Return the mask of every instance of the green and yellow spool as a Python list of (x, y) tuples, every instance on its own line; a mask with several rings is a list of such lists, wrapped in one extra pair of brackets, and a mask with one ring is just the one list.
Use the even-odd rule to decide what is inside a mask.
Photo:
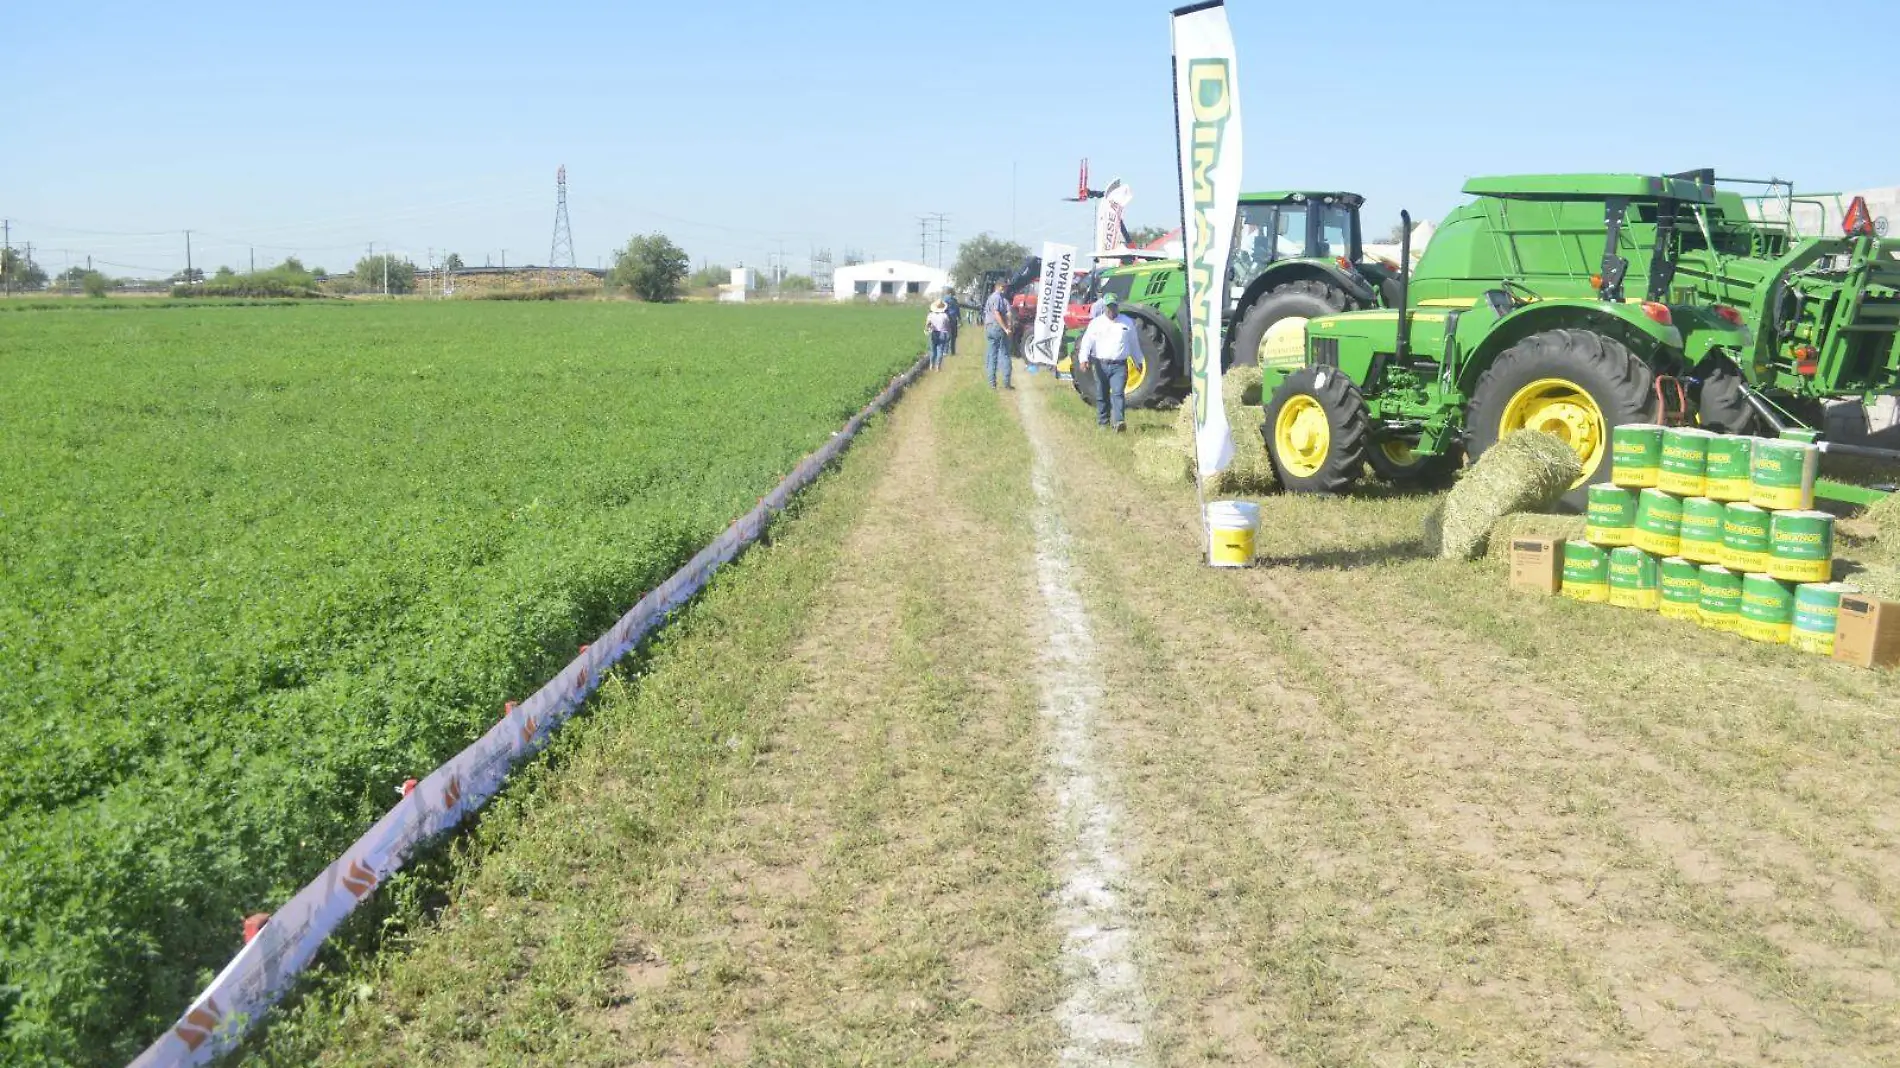
[(1626, 424), (1615, 427), (1612, 432), (1612, 483), (1618, 486), (1637, 489), (1657, 487), (1661, 476), (1664, 426), (1650, 424)]
[(1819, 450), (1813, 443), (1759, 438), (1753, 445), (1750, 502), (1762, 508), (1777, 510), (1805, 510), (1813, 507), (1815, 480), (1818, 474)]
[(1796, 510), (1775, 512), (1770, 521), (1771, 549), (1767, 572), (1775, 578), (1798, 583), (1825, 583), (1832, 577), (1834, 533), (1834, 517), (1826, 512)]
[(1855, 592), (1853, 588), (1842, 583), (1804, 583), (1795, 588), (1793, 619), (1789, 639), (1789, 645), (1797, 650), (1830, 657), (1833, 652), (1841, 594)]
[(1651, 611), (1658, 610), (1660, 603), (1660, 590), (1657, 558), (1639, 549), (1625, 546), (1613, 549), (1609, 556), (1609, 601), (1612, 605)]
[(1686, 497), (1703, 496), (1705, 492), (1708, 443), (1715, 435), (1708, 431), (1690, 427), (1665, 429), (1662, 438), (1663, 448), (1660, 475), (1655, 487), (1669, 493)]
[(1637, 547), (1660, 557), (1679, 555), (1682, 502), (1677, 498), (1658, 489), (1643, 489), (1638, 502), (1636, 528), (1633, 544)]
[(1609, 557), (1605, 550), (1586, 541), (1572, 540), (1565, 542), (1562, 595), (1581, 602), (1600, 603), (1609, 601)]
[(1722, 631), (1734, 631), (1739, 627), (1742, 592), (1742, 575), (1719, 565), (1701, 565), (1700, 572), (1698, 619), (1703, 626)]
[(1793, 585), (1762, 574), (1744, 575), (1738, 630), (1743, 636), (1755, 641), (1772, 644), (1787, 644), (1790, 636), (1796, 594)]
[(1723, 531), (1726, 507), (1723, 503), (1706, 497), (1692, 497), (1682, 501), (1679, 556), (1697, 563), (1724, 563)]
[(1752, 489), (1752, 476), (1751, 469), (1754, 438), (1736, 435), (1719, 435), (1712, 438), (1708, 445), (1705, 496), (1718, 501), (1729, 502), (1749, 501)]
[(1588, 486), (1585, 540), (1600, 546), (1618, 547), (1631, 545), (1634, 541), (1637, 509), (1637, 496), (1632, 490), (1609, 483)]
[(1737, 573), (1766, 572), (1769, 564), (1771, 546), (1770, 515), (1762, 508), (1751, 503), (1741, 502), (1726, 505), (1723, 532), (1724, 554), (1723, 565)]
[(1700, 588), (1701, 584), (1700, 566), (1681, 557), (1672, 557), (1661, 560), (1659, 566), (1659, 611), (1663, 617), (1699, 621)]

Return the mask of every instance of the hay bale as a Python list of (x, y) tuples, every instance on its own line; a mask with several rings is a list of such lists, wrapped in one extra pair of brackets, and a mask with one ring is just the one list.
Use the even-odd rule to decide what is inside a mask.
[(1900, 492), (1888, 496), (1866, 509), (1859, 518), (1859, 525), (1872, 531), (1874, 542), (1863, 551), (1871, 560), (1893, 566), (1900, 566)]
[(1508, 561), (1510, 540), (1521, 537), (1552, 537), (1564, 540), (1582, 539), (1587, 522), (1583, 516), (1534, 513), (1512, 513), (1501, 518), (1492, 528), (1486, 552), (1487, 558), (1496, 561)]
[(1900, 570), (1891, 565), (1870, 561), (1844, 561), (1837, 561), (1836, 579), (1853, 587), (1862, 593), (1885, 600), (1900, 602)]
[(1492, 530), (1503, 517), (1514, 512), (1538, 512), (1552, 507), (1582, 474), (1580, 459), (1559, 439), (1543, 432), (1526, 430), (1511, 433), (1489, 449), (1456, 483), (1440, 506), (1426, 517), (1424, 534), (1427, 548), (1442, 559), (1476, 559), (1485, 549)]
[[(1261, 434), (1264, 412), (1260, 404), (1262, 377), (1258, 367), (1244, 366), (1231, 368), (1223, 377), (1223, 401), (1234, 446), (1233, 460), (1225, 471), (1209, 480), (1206, 489), (1211, 494), (1234, 495), (1256, 495), (1274, 492), (1280, 487)], [(1182, 404), (1174, 426), (1175, 435), (1183, 444), (1192, 464), (1195, 453), (1193, 427), (1193, 399), (1190, 395)]]
[(1178, 441), (1171, 438), (1148, 438), (1137, 442), (1134, 448), (1134, 468), (1137, 478), (1146, 484), (1162, 487), (1177, 486), (1193, 482), (1193, 466), (1191, 454), (1181, 448)]

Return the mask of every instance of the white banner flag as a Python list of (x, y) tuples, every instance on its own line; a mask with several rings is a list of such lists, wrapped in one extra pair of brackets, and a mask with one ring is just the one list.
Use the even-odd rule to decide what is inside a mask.
[(1179, 9), (1173, 13), (1176, 113), (1183, 208), (1191, 367), (1198, 469), (1202, 478), (1225, 470), (1232, 461), (1234, 446), (1221, 395), (1220, 359), (1223, 348), (1223, 310), (1226, 273), (1241, 178), (1242, 138), (1235, 51), (1223, 3), (1216, 0)]
[(1038, 286), (1038, 299), (1033, 338), (1026, 355), (1028, 362), (1052, 367), (1056, 364), (1064, 331), (1064, 322), (1074, 275), (1075, 247), (1046, 241), (1042, 248), (1042, 268)]
[(1124, 220), (1126, 210), (1134, 195), (1131, 187), (1116, 178), (1109, 185), (1097, 203), (1095, 246), (1094, 254), (1101, 258), (1126, 247)]

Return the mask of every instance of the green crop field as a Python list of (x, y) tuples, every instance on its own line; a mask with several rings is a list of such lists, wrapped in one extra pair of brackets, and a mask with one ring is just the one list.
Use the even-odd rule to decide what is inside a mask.
[(0, 316), (0, 926), (0, 1064), (99, 1063), (129, 1057), (167, 1025), (239, 943), (240, 918), (284, 900), (395, 800), (397, 787), (460, 748), (746, 507), (916, 356), (920, 332), (914, 310), (813, 307), (645, 306), (601, 303), (236, 307), (48, 308)]

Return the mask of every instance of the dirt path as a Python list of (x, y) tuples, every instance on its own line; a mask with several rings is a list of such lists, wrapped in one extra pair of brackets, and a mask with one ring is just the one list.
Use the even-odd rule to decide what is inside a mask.
[(452, 904), (403, 951), (360, 965), (276, 1028), (260, 1061), (366, 1064), (1038, 1064), (1884, 1065), (1900, 1062), (1900, 775), (1900, 696), (1884, 679), (1647, 617), (1509, 594), (1496, 570), (1420, 559), (1413, 534), (1427, 501), (1371, 491), (1350, 501), (1265, 500), (1267, 567), (1239, 573), (1200, 565), (1192, 490), (1135, 487), (1120, 474), (1140, 432), (1161, 432), (1169, 416), (1141, 413), (1130, 436), (1100, 434), (1063, 385), (1020, 375), (1017, 396), (992, 394), (962, 357), (915, 392), (789, 525), (691, 613), (636, 681), (618, 686), (468, 850)]

